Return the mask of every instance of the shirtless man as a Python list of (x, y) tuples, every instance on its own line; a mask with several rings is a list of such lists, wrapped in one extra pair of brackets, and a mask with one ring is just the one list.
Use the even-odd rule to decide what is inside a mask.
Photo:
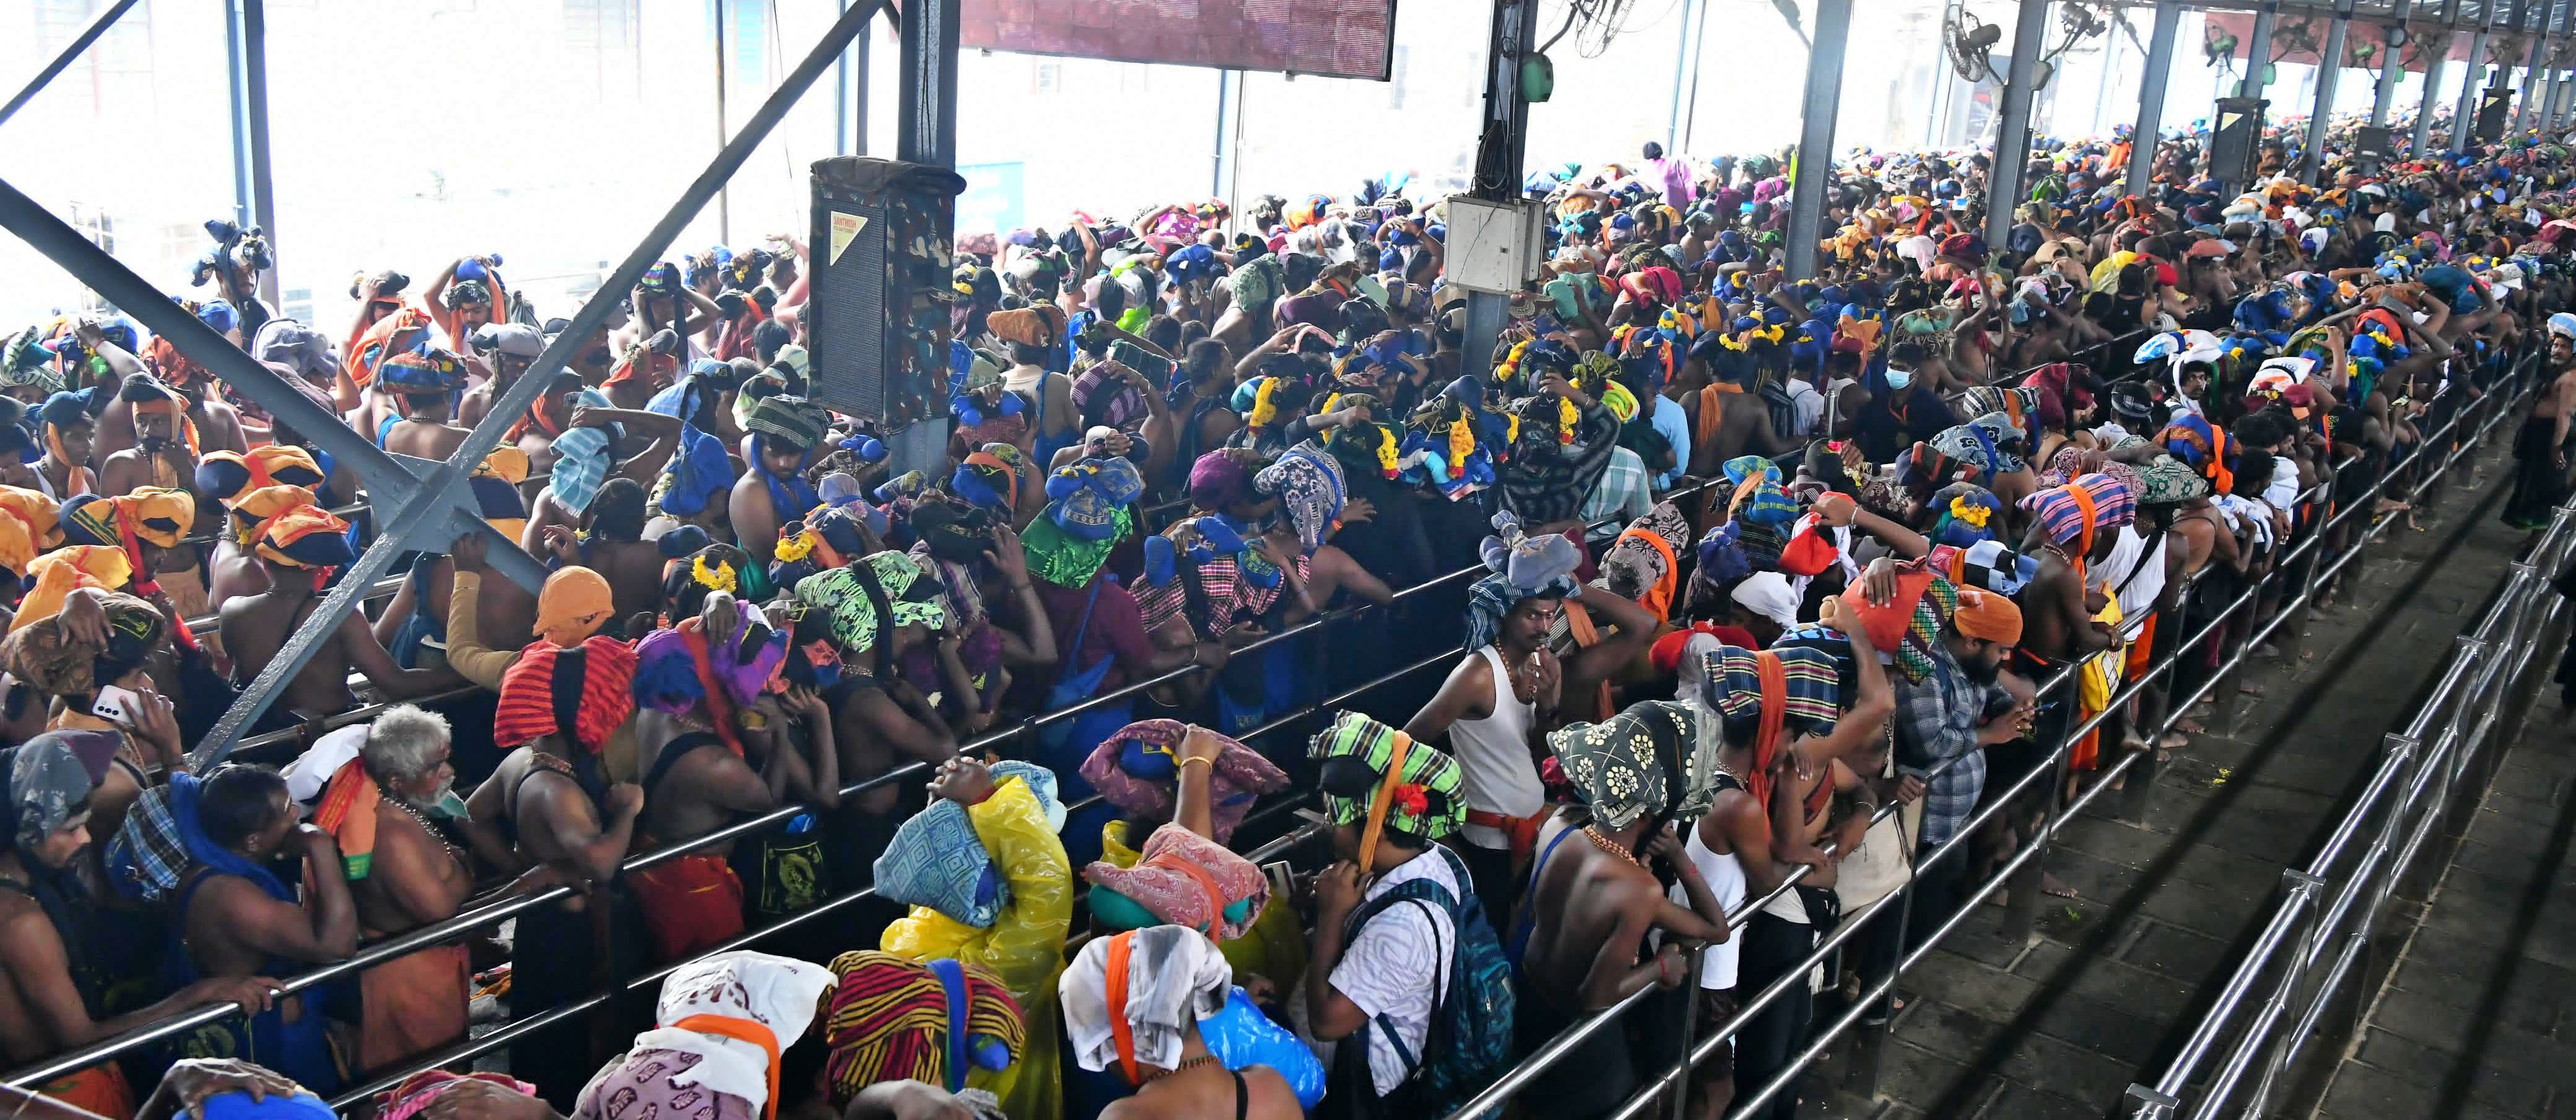
[(380, 423), (377, 433), (380, 444), (386, 451), (434, 460), (445, 460), (470, 434), (470, 430), (451, 423), (451, 399), (458, 385), (451, 384), (444, 388), (420, 392), (402, 392), (394, 398), (394, 420), (389, 424)]
[[(177, 395), (182, 408), (197, 430), (199, 451), (246, 451), (248, 446), (237, 411), (210, 391), (212, 377), (200, 376), (174, 387), (154, 379), (153, 384)], [(101, 463), (116, 453), (135, 446), (144, 434), (134, 417), (134, 398), (120, 393), (108, 403), (98, 423), (95, 457)]]
[(517, 322), (483, 327), (472, 334), (471, 341), (476, 360), (490, 371), (490, 376), (468, 390), (459, 405), (457, 424), (470, 429), (479, 423), (489, 411), (492, 402), (508, 392), (542, 352), (546, 340), (532, 327)]
[[(257, 976), (209, 976), (156, 1003), (109, 1018), (102, 1013), (105, 981), (89, 955), (101, 931), (91, 928), (93, 908), (78, 904), (80, 869), (91, 843), (89, 797), (85, 794), (55, 813), (25, 807), (47, 790), (33, 786), (9, 791), (18, 801), (5, 806), (19, 826), (0, 838), (0, 981), (0, 1051), (14, 1067), (115, 1037), (186, 1010), (227, 1001), (251, 1015), (267, 1010), (276, 980)], [(106, 1115), (128, 1115), (137, 1099), (111, 1060), (37, 1088), (44, 1093)], [(61, 736), (44, 736), (0, 753), (0, 763), (13, 764), (35, 752), (48, 758), (42, 774), (76, 785), (95, 780)]]
[[(1630, 791), (1609, 804), (1560, 812), (1551, 823), (1556, 835), (1542, 841), (1550, 855), (1537, 871), (1534, 889), (1524, 903), (1531, 930), (1524, 958), (1519, 1034), (1534, 1043), (1554, 1036), (1589, 1013), (1605, 1009), (1651, 984), (1670, 990), (1690, 980), (1691, 964), (1684, 946), (1724, 942), (1728, 933), (1724, 908), (1666, 818), (1674, 806), (1650, 804)], [(1580, 1116), (1601, 1114), (1633, 1091), (1638, 1080), (1625, 1033), (1605, 1033), (1534, 1084), (1528, 1106), (1543, 1114)], [(1688, 749), (1693, 730), (1674, 726), (1676, 716), (1690, 724), (1717, 717), (1702, 707), (1671, 701), (1649, 701), (1633, 706), (1601, 726), (1615, 738), (1635, 730)], [(1556, 733), (1549, 741), (1561, 760), (1584, 748), (1591, 727), (1575, 726)], [(1650, 856), (1676, 876), (1688, 904), (1673, 903), (1648, 863)], [(1666, 796), (1679, 796), (1683, 774), (1665, 774)], [(1664, 939), (1653, 954), (1646, 953), (1645, 938), (1660, 930)], [(1629, 818), (1613, 828), (1602, 817), (1605, 812)], [(1580, 831), (1579, 843), (1560, 843), (1568, 829)]]
[[(1804, 958), (1821, 934), (1809, 917), (1831, 892), (1839, 862), (1857, 848), (1879, 803), (1877, 789), (1844, 760), (1879, 740), (1895, 708), (1892, 686), (1863, 628), (1827, 616), (1824, 623), (1841, 631), (1850, 642), (1855, 701), (1828, 734), (1803, 736), (1778, 748), (1767, 771), (1769, 826), (1775, 840), (1769, 853), (1785, 869), (1802, 863), (1813, 869), (1789, 892), (1749, 918), (1743, 931), (1738, 989), (1759, 992)], [(1787, 997), (1764, 1010), (1738, 1035), (1735, 1080), (1742, 1085), (1762, 1086), (1786, 1068), (1791, 1053), (1804, 1042), (1813, 1006), (1805, 985), (1791, 985)], [(1759, 1115), (1794, 1120), (1799, 1104), (1795, 1080)], [(1832, 853), (1824, 850), (1836, 794), (1846, 796), (1853, 805), (1832, 838)]]
[[(299, 966), (345, 960), (356, 952), (360, 929), (340, 850), (330, 835), (298, 820), (283, 778), (269, 767), (236, 763), (219, 767), (203, 780), (195, 817), (202, 836), (188, 836), (193, 851), (200, 840), (221, 853), (216, 859), (201, 858), (180, 874), (175, 906), (185, 941), (182, 975), (241, 977), (278, 974)], [(318, 990), (285, 998), (246, 1024), (225, 1024), (240, 1054), (254, 1046), (280, 1070), (308, 1087), (336, 1086), (338, 1079), (323, 1019), (324, 994)], [(302, 856), (314, 887), (302, 898), (262, 866), (282, 854)]]
[[(1798, 448), (1795, 438), (1775, 430), (1768, 405), (1757, 395), (1758, 370), (1748, 361), (1716, 363), (1710, 383), (1695, 394), (1685, 395), (1681, 400), (1692, 437), (1690, 475), (1703, 478), (1717, 476), (1721, 464), (1740, 455), (1753, 454), (1771, 458)], [(1715, 415), (1703, 417), (1712, 409)]]
[[(324, 639), (275, 705), (299, 719), (320, 719), (357, 706), (346, 679), (353, 666), (388, 697), (401, 700), (421, 696), (455, 685), (459, 678), (445, 669), (406, 669), (398, 666), (359, 613), (352, 612)], [(323, 598), (314, 585), (312, 567), (282, 560), (264, 550), (259, 559), (270, 589), (260, 594), (228, 598), (219, 607), (219, 632), (225, 649), (231, 652), (240, 685), (280, 653), (288, 637)]]
[[(607, 450), (611, 458), (607, 479), (628, 478), (649, 491), (677, 448), (681, 427), (678, 418), (642, 410), (577, 405), (568, 413), (568, 428), (623, 428), (623, 438)], [(536, 555), (545, 550), (543, 528), (550, 526), (577, 526), (583, 510), (572, 510), (548, 485), (531, 504), (529, 518), (522, 535), (521, 546)], [(648, 441), (641, 451), (619, 459), (621, 449), (639, 439)]]
[(610, 584), (620, 619), (660, 609), (664, 560), (655, 542), (641, 539), (647, 512), (645, 488), (629, 477), (615, 477), (604, 484), (580, 518), (578, 531), (565, 525), (544, 525), (539, 531), (542, 548), (562, 564), (587, 567), (600, 573)]
[(2576, 314), (2561, 312), (2549, 317), (2547, 329), (2549, 347), (2545, 370), (2549, 382), (2535, 395), (2513, 450), (2517, 461), (2514, 485), (2502, 515), (2506, 524), (2535, 534), (2548, 526), (2554, 510), (2567, 496), (2568, 443), (2572, 416), (2576, 418)]
[[(582, 776), (573, 759), (595, 759), (595, 752), (556, 732), (519, 744), (468, 800), (471, 828), (485, 833), (478, 845), (507, 842), (515, 857), (509, 869), (552, 864), (565, 883), (603, 884), (612, 880), (629, 849), (644, 800), (641, 786), (631, 783), (605, 784)], [(611, 902), (607, 893), (580, 887), (574, 897), (521, 914), (513, 944), (515, 1014), (529, 1016), (592, 988), (616, 962), (600, 960), (588, 907)], [(582, 1026), (531, 1033), (510, 1050), (511, 1070), (559, 1109), (566, 1108), (591, 1074)], [(613, 940), (623, 951), (637, 940), (631, 935)], [(505, 681), (503, 703), (509, 704), (512, 681)], [(527, 687), (549, 687), (549, 682), (532, 679)]]

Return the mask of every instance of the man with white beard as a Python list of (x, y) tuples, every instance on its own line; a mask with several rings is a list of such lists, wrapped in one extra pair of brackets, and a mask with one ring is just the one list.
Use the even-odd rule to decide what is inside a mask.
[[(412, 706), (395, 704), (369, 725), (327, 735), (291, 771), (329, 770), (310, 819), (338, 841), (366, 942), (445, 920), (460, 911), (473, 893), (475, 865), (464, 832), (465, 807), (454, 791), (450, 726), (443, 716)], [(471, 991), (470, 961), (464, 944), (426, 947), (362, 972), (358, 1067), (380, 1070), (460, 1040), (466, 1031)], [(542, 867), (512, 883), (505, 893), (542, 888), (554, 880)]]

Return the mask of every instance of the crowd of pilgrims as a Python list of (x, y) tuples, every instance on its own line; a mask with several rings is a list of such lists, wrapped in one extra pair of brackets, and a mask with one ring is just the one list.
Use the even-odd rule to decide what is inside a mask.
[[(2195, 140), (2165, 141), (2146, 194), (2120, 194), (2125, 138), (2036, 150), (2005, 244), (1984, 242), (1985, 154), (1860, 154), (1836, 168), (1820, 277), (1785, 279), (1783, 160), (1644, 158), (1532, 175), (1550, 218), (1545, 279), (1512, 296), (1499, 346), (1462, 354), (1466, 292), (1443, 283), (1443, 206), (1372, 182), (1356, 196), (1188, 203), (958, 240), (946, 460), (896, 474), (883, 432), (808, 399), (806, 247), (788, 238), (654, 266), (473, 475), (482, 515), (551, 570), (537, 593), (494, 575), (482, 537), (406, 559), (398, 590), (333, 629), (257, 726), (271, 745), (195, 769), (194, 745), (377, 533), (350, 467), (118, 313), (65, 314), (14, 335), (0, 359), (1, 670), (0, 1051), (16, 1069), (212, 1004), (240, 1010), (55, 1079), (44, 1095), (106, 1117), (294, 1109), (428, 1062), (484, 1024), (531, 1017), (665, 965), (657, 999), (618, 999), (376, 1096), (377, 1117), (1153, 1117), (1442, 1116), (1566, 1028), (1649, 987), (1662, 989), (1525, 1087), (1526, 1116), (1604, 1115), (1677, 1056), (1682, 997), (1714, 1026), (1844, 923), (1872, 922), (1832, 971), (1791, 987), (1689, 1081), (1687, 1108), (1709, 1119), (1789, 1066), (1819, 1014), (1889, 970), (1904, 940), (1886, 899), (1930, 851), (1970, 846), (1915, 883), (1917, 944), (2042, 823), (2045, 799), (1963, 826), (2106, 706), (2066, 762), (2076, 786), (2131, 751), (2186, 751), (2200, 724), (2165, 699), (2198, 686), (2278, 595), (2188, 650), (2182, 619), (2233, 600), (2334, 508), (2388, 479), (2372, 517), (2411, 517), (2407, 456), (2539, 330), (2567, 363), (2567, 153), (2537, 139), (2370, 170), (2334, 159), (2316, 188), (2270, 174), (2239, 192), (2199, 177)], [(301, 324), (249, 298), (259, 261), (217, 251), (219, 292), (190, 311), (387, 452), (444, 459), (569, 324), (541, 318), (490, 256), (353, 280), (354, 323)], [(510, 922), (283, 995), (281, 981), (465, 911), (563, 886)], [(2565, 414), (2544, 430), (2508, 517), (2534, 522), (2564, 495)], [(872, 896), (738, 950), (742, 935), (872, 885)], [(793, 817), (720, 844), (687, 841), (786, 806)], [(990, 752), (960, 744), (1092, 700)], [(1295, 826), (1314, 834), (1264, 866), (1241, 854)], [(2109, 703), (2165, 655), (2175, 675)]]

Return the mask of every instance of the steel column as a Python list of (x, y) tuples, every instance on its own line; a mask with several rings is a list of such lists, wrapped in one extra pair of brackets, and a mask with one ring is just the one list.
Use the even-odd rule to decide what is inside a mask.
[(960, 0), (906, 0), (900, 15), (900, 130), (896, 158), (906, 162), (944, 167), (954, 167)]
[(1691, 33), (1698, 0), (1680, 0), (1682, 34), (1676, 37), (1676, 58), (1667, 136), (1664, 142), (1668, 158), (1680, 158), (1681, 127), (1684, 114), (1683, 96), (1690, 65)]
[(1802, 102), (1802, 124), (1791, 191), (1791, 207), (1787, 236), (1787, 270), (1792, 281), (1815, 278), (1827, 191), (1834, 180), (1835, 133), (1844, 63), (1853, 8), (1852, 0), (1818, 0)]
[(1218, 109), (1215, 128), (1211, 197), (1232, 201), (1231, 183), (1235, 176), (1238, 160), (1235, 142), (1240, 129), (1245, 85), (1243, 71), (1229, 69), (1218, 71)]
[[(2544, 0), (2543, 11), (2537, 24), (2528, 28), (2532, 40), (2525, 64), (2523, 77), (2512, 117), (2511, 134), (2517, 135), (2524, 131), (2535, 113), (2542, 63), (2550, 37), (2550, 5)], [(2526, 30), (2518, 21), (2516, 30)]]
[[(244, 226), (258, 226), (267, 234), (272, 245), (276, 243), (273, 183), (271, 177), (264, 10), (264, 0), (226, 0), (226, 31), (228, 54), (228, 87), (236, 201), (234, 220)], [(274, 268), (261, 275), (257, 295), (273, 307), (278, 303), (277, 280)]]
[(1699, 3), (1695, 20), (1685, 30), (1690, 39), (1690, 51), (1688, 61), (1689, 82), (1684, 97), (1681, 129), (1676, 150), (1667, 154), (1675, 158), (1683, 158), (1683, 154), (1692, 149), (1695, 130), (1696, 108), (1707, 27), (1711, 3)]
[(133, 7), (138, 0), (118, 0), (98, 15), (15, 95), (0, 110), (0, 123), (4, 123), (19, 111), (115, 24), (117, 20)]
[(1988, 245), (1999, 248), (2007, 242), (2016, 206), (2023, 200), (2025, 173), (2030, 160), (2029, 135), (2037, 63), (2047, 31), (2050, 0), (2019, 0), (2013, 32), (2013, 46), (1999, 113), (1999, 127), (1989, 179), (1983, 235)]
[[(1521, 61), (1535, 50), (1537, 0), (1494, 0), (1488, 39), (1488, 71), (1479, 141), (1469, 190), (1474, 197), (1500, 202), (1522, 197), (1528, 110), (1519, 83)], [(1483, 369), (1507, 316), (1508, 295), (1470, 290), (1463, 347), (1470, 369)]]
[(2161, 119), (2183, 6), (2180, 0), (2158, 0), (2140, 89), (2138, 115), (2131, 135), (2132, 146), (2123, 189), (2123, 194), (2142, 196), (2150, 184), (2161, 131)]
[(2570, 83), (2570, 77), (2567, 71), (2561, 70), (2553, 74), (2542, 126), (2545, 131), (2555, 132), (2564, 120), (2566, 99)]
[[(378, 508), (383, 525), (410, 529), (386, 533), (372, 544), (315, 611), (288, 638), (277, 657), (267, 663), (192, 756), (192, 768), (201, 769), (226, 755), (245, 729), (262, 714), (373, 583), (384, 576), (397, 556), (411, 550), (443, 550), (478, 509), (466, 484), (467, 470), (482, 461), (580, 346), (604, 323), (608, 315), (778, 124), (795, 101), (817, 81), (875, 14), (871, 8), (845, 13), (757, 109), (742, 128), (607, 277), (598, 290), (444, 462), (409, 486), (409, 492)], [(182, 350), (222, 372), (214, 359), (247, 355), (218, 355), (205, 337), (181, 328)], [(147, 299), (110, 298), (140, 318), (146, 302), (168, 303), (156, 294)], [(10, 218), (12, 198), (0, 195), (0, 220), (15, 230), (22, 221)], [(61, 233), (77, 241), (77, 233), (42, 214)], [(67, 260), (65, 253), (37, 246), (55, 260)], [(282, 400), (295, 392), (279, 384), (276, 393)], [(945, 52), (953, 82), (954, 49)], [(356, 436), (337, 423), (338, 435)], [(950, 8), (949, 29), (954, 30), (954, 7)], [(183, 341), (192, 338), (201, 345), (192, 349)]]
[(2391, 16), (2392, 20), (2386, 34), (2386, 47), (2382, 54), (2382, 67), (2375, 86), (2373, 107), (2370, 122), (2373, 126), (2386, 127), (2396, 91), (2404, 72), (2404, 48), (2412, 43), (2412, 34), (2406, 23), (2409, 14), (2410, 0), (2394, 0)]
[(2444, 0), (2441, 15), (2442, 25), (2440, 44), (2429, 54), (2424, 84), (2420, 92), (2409, 154), (2419, 159), (2429, 151), (2431, 122), (2437, 106), (2438, 91), (2447, 63), (2447, 56), (2457, 43), (2456, 26), (2461, 0)]
[(2256, 13), (2248, 40), (2244, 74), (2239, 78), (2238, 97), (2262, 98), (2266, 83), (2265, 72), (2271, 65), (2271, 39), (2277, 20), (2280, 0), (2264, 0)]
[[(727, 55), (727, 23), (730, 12), (727, 0), (709, 0), (711, 40), (713, 52), (714, 102), (714, 136), (720, 149), (729, 134), (727, 103), (729, 69)], [(729, 185), (718, 190), (718, 243), (731, 242)]]
[(2311, 185), (2317, 184), (2322, 174), (2327, 126), (2334, 106), (2352, 14), (2352, 0), (2339, 0), (2315, 77), (2314, 90), (2302, 155), (2303, 181)]
[(2485, 77), (2485, 55), (2490, 33), (2482, 26), (2472, 38), (2467, 66), (2448, 141), (2448, 149), (2455, 154), (2464, 151), (2473, 132), (2480, 87)]

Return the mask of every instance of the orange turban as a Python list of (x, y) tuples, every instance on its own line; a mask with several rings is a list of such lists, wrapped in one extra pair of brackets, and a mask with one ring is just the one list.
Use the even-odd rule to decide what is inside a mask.
[(327, 478), (313, 455), (304, 448), (289, 444), (269, 444), (244, 453), (221, 450), (206, 454), (197, 469), (197, 489), (229, 507), (249, 492), (272, 486), (287, 485), (317, 490)]
[(54, 499), (40, 492), (16, 487), (0, 486), (0, 568), (23, 575), (39, 552), (60, 543), (59, 507)]
[(324, 568), (345, 565), (355, 558), (345, 537), (349, 524), (307, 501), (288, 507), (268, 517), (258, 525), (256, 552), (262, 559), (301, 568)]
[(132, 569), (121, 549), (101, 546), (74, 545), (48, 552), (32, 561), (26, 574), (34, 578), (34, 586), (28, 591), (11, 626), (11, 632), (60, 613), (67, 595), (83, 587), (112, 591), (123, 589), (132, 579)]
[(2022, 634), (2023, 618), (2019, 607), (2007, 596), (1970, 587), (1960, 587), (1958, 591), (1958, 608), (1953, 618), (1953, 625), (1964, 636), (2009, 646), (2017, 644)]
[(585, 567), (568, 566), (549, 575), (540, 591), (534, 631), (556, 646), (568, 647), (578, 644), (597, 632), (612, 614), (614, 607), (610, 585), (599, 573)]
[(248, 491), (238, 496), (230, 509), (239, 534), (238, 539), (245, 546), (255, 545), (260, 540), (260, 528), (264, 522), (295, 507), (314, 504), (317, 498), (312, 490), (300, 486), (274, 485)]

